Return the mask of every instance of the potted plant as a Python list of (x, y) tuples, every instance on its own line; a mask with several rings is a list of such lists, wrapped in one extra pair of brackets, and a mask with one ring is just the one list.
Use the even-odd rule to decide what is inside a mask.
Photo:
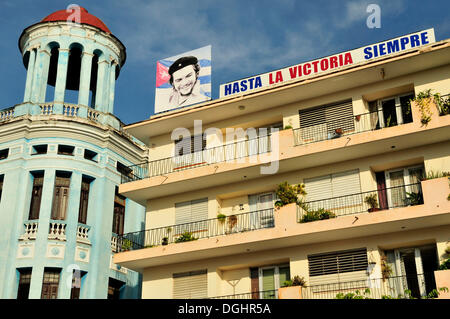
[(274, 205), (277, 209), (281, 207), (292, 203), (296, 203), (297, 205), (301, 205), (301, 200), (299, 200), (298, 195), (304, 196), (306, 195), (305, 186), (304, 184), (291, 185), (286, 181), (279, 184), (276, 190), (276, 195), (279, 200), (276, 201)]
[(378, 205), (377, 195), (376, 193), (372, 193), (374, 194), (367, 195), (364, 200), (364, 201), (369, 207), (368, 211), (369, 213), (372, 212), (377, 211), (379, 210)]
[(217, 216), (217, 218), (220, 224), (223, 224), (224, 223), (226, 219), (226, 215), (225, 215), (221, 213), (220, 212)]
[(161, 244), (164, 245), (168, 245), (168, 237), (163, 237), (162, 240)]
[(192, 241), (199, 239), (194, 237), (193, 237), (192, 233), (187, 231), (183, 233), (175, 240), (175, 243), (178, 243)]
[(381, 271), (383, 280), (387, 279), (388, 278), (392, 275), (393, 271), (391, 267), (387, 262), (387, 256), (383, 255), (381, 257)]
[(237, 223), (237, 216), (233, 214), (233, 215), (228, 216), (228, 224), (229, 232), (231, 233), (233, 229), (236, 225)]
[(306, 282), (304, 278), (297, 275), (290, 280), (285, 281), (282, 288), (279, 288), (279, 299), (301, 299), (301, 295), (302, 287), (306, 287)]
[(356, 121), (359, 122), (361, 117), (361, 115), (356, 115), (355, 118)]

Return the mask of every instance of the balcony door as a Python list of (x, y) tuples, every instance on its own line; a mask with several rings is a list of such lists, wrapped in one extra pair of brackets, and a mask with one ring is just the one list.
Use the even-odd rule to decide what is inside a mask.
[(414, 93), (409, 93), (397, 96), (385, 99), (379, 100), (377, 102), (378, 115), (380, 120), (380, 127), (387, 127), (396, 126), (400, 124), (408, 123), (412, 122), (412, 115), (409, 100), (414, 97)]
[(396, 249), (386, 252), (387, 261), (393, 272), (387, 281), (394, 296), (404, 295), (406, 290), (410, 290), (412, 297), (419, 298), (425, 296), (431, 291), (436, 288), (433, 272), (437, 269), (437, 254), (435, 245), (431, 245), (427, 246)]
[(261, 299), (274, 299), (278, 298), (278, 289), (283, 286), (284, 282), (290, 279), (290, 270), (289, 265), (278, 265), (280, 266), (259, 267), (259, 287), (261, 287), (260, 296)]
[(386, 188), (388, 204), (390, 208), (400, 207), (407, 206), (408, 204), (407, 198), (414, 194), (421, 194), (420, 185), (420, 177), (423, 175), (424, 169), (422, 165), (412, 167), (395, 169), (391, 170), (385, 172)]
[(251, 213), (250, 214), (250, 221), (252, 229), (256, 229), (272, 227), (274, 226), (273, 214), (272, 213), (276, 196), (274, 192), (267, 192), (269, 193), (264, 193), (249, 195), (249, 201)]

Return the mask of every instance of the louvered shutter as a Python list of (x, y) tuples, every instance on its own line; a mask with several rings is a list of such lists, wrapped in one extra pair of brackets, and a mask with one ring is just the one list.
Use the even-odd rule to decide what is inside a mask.
[(345, 133), (354, 131), (353, 109), (351, 100), (347, 100), (345, 101), (304, 110), (300, 110), (299, 113), (301, 133), (301, 137), (304, 143), (324, 140), (332, 137), (336, 129), (341, 129)]
[(175, 222), (177, 225), (191, 222), (191, 201), (187, 201), (187, 202), (176, 203), (175, 206), (176, 215), (175, 218)]
[(191, 201), (191, 222), (203, 221), (207, 219), (208, 219), (208, 198), (202, 198), (204, 199), (200, 199)]
[(307, 201), (313, 201), (331, 198), (333, 193), (332, 190), (331, 175), (327, 175), (318, 177), (306, 179), (304, 181), (305, 189), (307, 193), (306, 197)]
[(279, 270), (279, 286), (282, 287), (283, 287), (284, 282), (290, 280), (290, 267), (288, 266), (284, 267), (280, 267)]
[(329, 284), (341, 282), (365, 280), (368, 277), (366, 272), (368, 265), (367, 252), (366, 248), (363, 248), (355, 250), (334, 252), (323, 254), (308, 256), (310, 285), (314, 285)]
[(202, 299), (208, 297), (207, 288), (207, 270), (200, 270), (198, 271), (194, 271), (183, 273), (173, 274), (173, 299)]

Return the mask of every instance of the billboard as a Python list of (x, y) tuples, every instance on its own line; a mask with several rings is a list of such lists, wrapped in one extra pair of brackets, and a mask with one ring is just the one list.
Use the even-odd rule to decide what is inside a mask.
[(246, 94), (258, 89), (295, 80), (301, 80), (312, 77), (319, 74), (325, 74), (357, 65), (367, 61), (385, 57), (394, 54), (429, 44), (435, 42), (434, 28), (426, 30), (370, 45), (345, 52), (303, 63), (267, 73), (220, 85), (220, 98), (242, 94)]
[(211, 45), (190, 51), (171, 57), (157, 61), (156, 71), (155, 114), (211, 100)]

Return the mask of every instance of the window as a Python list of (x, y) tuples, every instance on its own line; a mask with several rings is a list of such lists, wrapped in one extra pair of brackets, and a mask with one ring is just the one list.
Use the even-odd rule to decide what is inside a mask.
[(97, 153), (87, 149), (85, 149), (84, 152), (84, 158), (92, 161), (97, 162), (97, 155), (98, 155)]
[(42, 172), (34, 172), (33, 174), (32, 172), (33, 178), (33, 184), (31, 201), (30, 206), (29, 216), (28, 220), (34, 220), (39, 219), (40, 206), (41, 202), (43, 185), (44, 179), (44, 173)]
[(116, 168), (119, 173), (126, 176), (130, 176), (133, 170), (123, 164), (119, 162), (117, 162)]
[(58, 154), (63, 155), (68, 155), (73, 156), (74, 151), (75, 147), (74, 146), (64, 145), (58, 145)]
[(260, 298), (263, 299), (273, 299), (277, 297), (277, 289), (283, 286), (283, 283), (288, 280), (290, 280), (290, 269), (289, 265), (278, 265), (276, 266), (260, 267), (258, 271), (259, 276)]
[(2, 149), (4, 150), (0, 150), (0, 160), (6, 159), (7, 158), (9, 153), (9, 149)]
[(70, 299), (80, 299), (80, 295), (82, 278), (86, 273), (87, 272), (81, 272), (77, 270), (74, 270), (72, 278), (71, 294)]
[(32, 152), (31, 156), (32, 155), (46, 154), (48, 149), (48, 145), (44, 144), (45, 145), (34, 145), (32, 148)]
[(189, 138), (182, 138), (178, 140), (175, 141), (175, 155), (177, 156), (181, 156), (198, 152), (202, 151), (206, 149), (206, 135), (198, 135), (196, 136), (192, 136)]
[(372, 113), (377, 114), (376, 124), (374, 128), (379, 128), (395, 126), (402, 124), (409, 123), (413, 121), (410, 103), (408, 102), (415, 96), (413, 92), (409, 93), (375, 101), (369, 102), (369, 111)]
[[(386, 189), (383, 190), (384, 194), (383, 194), (387, 199), (387, 205), (392, 208), (406, 206), (409, 204), (413, 205), (422, 204), (423, 202), (420, 180), (424, 173), (424, 169), (423, 165), (404, 168), (401, 168), (385, 171)], [(409, 201), (413, 193), (417, 196), (417, 200), (413, 203)]]
[(22, 300), (27, 299), (29, 298), (29, 294), (31, 279), (32, 269), (30, 268), (21, 268), (23, 269), (18, 269), (20, 277), (19, 280), (19, 284), (18, 288), (17, 299)]
[(120, 299), (120, 290), (124, 284), (124, 282), (111, 278), (109, 278), (108, 291), (108, 299)]
[(208, 198), (201, 198), (203, 199), (198, 199), (179, 203), (175, 203), (175, 222), (177, 225), (182, 224), (201, 221), (208, 219)]
[(118, 187), (116, 187), (116, 190), (114, 202), (113, 223), (112, 228), (112, 232), (118, 235), (123, 235), (124, 227), (125, 212), (126, 198), (118, 193)]
[(44, 273), (42, 288), (41, 299), (57, 299), (60, 275), (60, 269), (49, 268), (45, 268)]
[(79, 213), (78, 222), (86, 225), (87, 219), (88, 206), (89, 198), (90, 186), (93, 179), (86, 176), (83, 176), (81, 184), (80, 200)]
[(66, 216), (67, 209), (69, 196), (70, 182), (70, 173), (62, 172), (57, 172), (56, 174), (54, 190), (53, 202), (52, 206), (51, 219), (56, 220), (65, 220)]
[(299, 116), (300, 120), (301, 136), (303, 143), (309, 143), (333, 138), (336, 130), (341, 129), (344, 134), (354, 131), (353, 109), (352, 100), (345, 101), (304, 110), (299, 110)]
[(334, 252), (316, 255), (308, 255), (309, 271), (309, 277), (340, 273), (350, 272), (362, 270), (366, 270), (368, 265), (367, 254), (366, 248), (362, 248), (362, 249), (347, 251)]
[(207, 269), (203, 270), (193, 271), (188, 272), (180, 273), (173, 274), (173, 299), (198, 299), (207, 298)]

